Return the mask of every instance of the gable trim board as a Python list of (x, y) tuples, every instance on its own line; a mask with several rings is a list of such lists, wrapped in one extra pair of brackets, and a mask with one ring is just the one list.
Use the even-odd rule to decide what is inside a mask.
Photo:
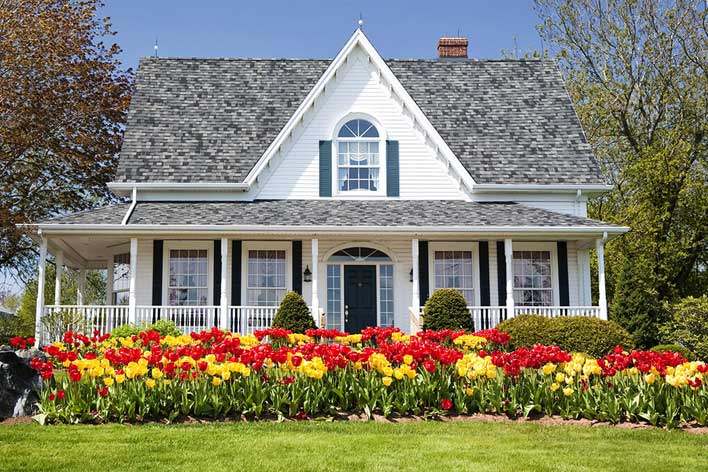
[(361, 29), (357, 29), (331, 63), (325, 72), (283, 128), (253, 167), (244, 180), (245, 184), (252, 185), (279, 149), (293, 133), (296, 127), (303, 122), (305, 113), (313, 107), (316, 101), (324, 92), (328, 83), (336, 77), (337, 70), (346, 62), (347, 58), (357, 45), (361, 47), (368, 55), (371, 61), (377, 68), (381, 74), (381, 78), (394, 94), (400, 97), (404, 111), (408, 110), (413, 115), (413, 127), (417, 124), (421, 126), (426, 137), (432, 141), (436, 149), (447, 161), (449, 166), (454, 169), (461, 183), (471, 190), (475, 183), (468, 171), (465, 169), (416, 103), (411, 97), (373, 46)]

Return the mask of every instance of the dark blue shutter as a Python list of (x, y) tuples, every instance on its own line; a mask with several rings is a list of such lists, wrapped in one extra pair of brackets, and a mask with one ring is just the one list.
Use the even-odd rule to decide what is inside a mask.
[(569, 291), (568, 268), (567, 242), (563, 241), (558, 241), (557, 244), (558, 268), (559, 288), (559, 302), (561, 306), (569, 306)]
[(332, 174), (331, 170), (332, 160), (332, 141), (319, 141), (319, 181), (320, 191), (319, 193), (320, 197), (332, 197), (332, 180), (331, 176)]
[(506, 304), (506, 271), (505, 248), (504, 241), (497, 241), (497, 272), (498, 294), (498, 305), (502, 306)]
[(429, 296), (429, 269), (428, 246), (428, 241), (419, 241), (419, 293), (421, 305), (424, 305)]
[(241, 271), (242, 249), (242, 241), (238, 240), (232, 240), (232, 255), (231, 259), (232, 263), (231, 272), (231, 305), (237, 306), (241, 305)]
[[(220, 305), (221, 285), (221, 240), (214, 240), (214, 253), (213, 276), (214, 283), (213, 286), (213, 305)], [(215, 323), (218, 323), (218, 321), (215, 317)]]
[(400, 195), (399, 178), (399, 142), (388, 140), (386, 143), (386, 169), (387, 173), (386, 177), (387, 189), (387, 196), (392, 197), (397, 197)]
[(490, 292), (489, 269), (489, 247), (487, 241), (479, 241), (479, 259), (480, 281), (480, 300), (481, 306), (490, 306)]
[(292, 240), (292, 290), (302, 295), (302, 240)]
[(157, 306), (162, 305), (162, 291), (163, 269), (163, 251), (164, 245), (163, 240), (153, 240), (153, 260), (152, 283), (152, 305)]

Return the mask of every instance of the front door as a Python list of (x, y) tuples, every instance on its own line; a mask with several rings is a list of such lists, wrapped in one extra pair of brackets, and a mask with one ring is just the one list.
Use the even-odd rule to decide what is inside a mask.
[(345, 331), (352, 333), (358, 333), (364, 328), (377, 325), (376, 292), (376, 266), (372, 265), (344, 265), (344, 272)]

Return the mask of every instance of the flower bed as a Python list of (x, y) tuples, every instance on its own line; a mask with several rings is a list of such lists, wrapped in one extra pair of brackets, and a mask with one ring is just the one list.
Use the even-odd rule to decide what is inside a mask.
[(472, 334), (445, 330), (409, 336), (394, 328), (367, 328), (360, 334), (351, 335), (333, 330), (309, 330), (306, 335), (271, 328), (245, 337), (215, 329), (186, 336), (161, 336), (155, 331), (144, 331), (127, 339), (66, 333), (63, 342), (44, 347), (49, 360), (34, 359), (33, 365), (47, 382), (41, 398), (41, 409), (49, 422), (83, 422), (173, 420), (186, 417), (213, 418), (239, 417), (258, 418), (280, 417), (305, 418), (320, 415), (341, 415), (349, 413), (380, 414), (387, 416), (489, 413), (512, 416), (555, 415), (612, 422), (633, 421), (675, 427), (684, 423), (708, 424), (708, 389), (703, 381), (708, 371), (706, 363), (688, 362), (677, 353), (625, 352), (620, 348), (600, 359), (565, 352), (554, 346), (537, 346), (505, 352), (508, 336), (493, 329)]

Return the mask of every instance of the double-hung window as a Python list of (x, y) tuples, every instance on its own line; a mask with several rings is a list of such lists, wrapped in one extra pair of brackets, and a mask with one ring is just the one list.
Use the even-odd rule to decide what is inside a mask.
[(434, 265), (433, 269), (434, 273), (434, 289), (449, 288), (454, 288), (461, 292), (468, 305), (475, 305), (474, 294), (473, 257), (472, 251), (466, 250), (442, 250), (440, 251), (434, 251), (434, 255), (433, 259)]
[(380, 135), (376, 127), (369, 121), (362, 119), (353, 119), (345, 123), (339, 130), (336, 143), (337, 159), (337, 186), (338, 192), (348, 192), (352, 191), (365, 192), (374, 192), (379, 193), (381, 189), (381, 174)]
[(169, 270), (167, 292), (169, 305), (176, 306), (196, 306), (209, 304), (209, 288), (208, 249), (170, 249), (168, 254), (169, 260), (168, 266)]
[(287, 272), (286, 255), (286, 250), (248, 250), (248, 269), (247, 300), (248, 305), (253, 306), (277, 306), (281, 301), (287, 291), (286, 270)]
[(543, 250), (522, 250), (513, 252), (513, 289), (514, 303), (519, 306), (553, 306), (553, 293), (552, 262), (551, 251)]

